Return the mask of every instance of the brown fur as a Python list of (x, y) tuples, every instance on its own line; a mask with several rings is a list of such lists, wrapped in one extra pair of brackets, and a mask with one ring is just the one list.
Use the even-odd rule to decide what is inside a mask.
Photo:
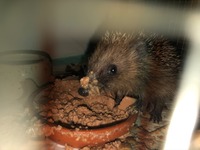
[[(94, 53), (91, 57), (89, 61), (88, 67), (89, 71), (94, 71), (95, 77), (99, 82), (99, 87), (114, 94), (118, 102), (126, 95), (138, 97), (138, 106), (142, 106), (150, 111), (151, 117), (155, 122), (159, 122), (162, 118), (161, 117), (161, 113), (166, 101), (173, 99), (177, 86), (177, 81), (178, 75), (180, 71), (181, 62), (179, 54), (177, 56), (176, 48), (171, 45), (169, 41), (160, 36), (153, 34), (149, 34), (147, 35), (143, 33), (131, 34), (125, 34), (114, 32), (107, 32), (98, 45)], [(108, 75), (108, 69), (111, 64), (117, 65), (117, 70), (116, 74), (112, 75)]]

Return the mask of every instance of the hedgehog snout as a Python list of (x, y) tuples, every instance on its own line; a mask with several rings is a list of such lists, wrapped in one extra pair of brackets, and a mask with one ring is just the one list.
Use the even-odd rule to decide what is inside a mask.
[(100, 93), (98, 85), (98, 79), (97, 81), (96, 76), (93, 71), (90, 71), (87, 76), (84, 77), (80, 79), (80, 83), (81, 87), (78, 89), (78, 93), (82, 96), (87, 96), (92, 94), (93, 95), (97, 95), (95, 94), (99, 95)]
[(88, 96), (89, 94), (89, 90), (82, 87), (81, 86), (78, 90), (78, 93), (82, 96)]

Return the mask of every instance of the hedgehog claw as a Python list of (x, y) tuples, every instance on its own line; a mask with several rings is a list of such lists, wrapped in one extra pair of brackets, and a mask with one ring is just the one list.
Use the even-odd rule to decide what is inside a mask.
[(125, 96), (121, 96), (117, 95), (115, 97), (115, 107), (118, 106), (124, 97)]
[(154, 123), (158, 123), (162, 121), (162, 118), (161, 113), (153, 112), (151, 112), (150, 115), (150, 121), (153, 121)]

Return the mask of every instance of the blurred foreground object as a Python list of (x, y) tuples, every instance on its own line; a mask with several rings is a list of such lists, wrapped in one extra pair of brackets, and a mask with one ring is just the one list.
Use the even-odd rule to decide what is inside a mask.
[(1, 94), (0, 101), (0, 114), (1, 112), (0, 121), (0, 150), (6, 150), (15, 149), (25, 143), (26, 139), (28, 139), (25, 134), (25, 130), (27, 126), (27, 120), (28, 120), (25, 108), (30, 102), (30, 95), (41, 86), (42, 86), (52, 80), (52, 70), (51, 59), (48, 54), (41, 51), (25, 50), (18, 50), (16, 51), (5, 51), (0, 53), (0, 96)]

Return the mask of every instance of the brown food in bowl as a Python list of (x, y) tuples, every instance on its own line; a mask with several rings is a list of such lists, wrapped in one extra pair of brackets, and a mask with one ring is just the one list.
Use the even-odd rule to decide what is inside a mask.
[(133, 111), (133, 107), (127, 107), (124, 111), (124, 108), (120, 109), (119, 110), (120, 106), (115, 108), (115, 101), (110, 97), (102, 95), (83, 97), (76, 92), (79, 85), (79, 82), (76, 80), (56, 80), (54, 85), (48, 88), (46, 92), (49, 93), (47, 96), (49, 100), (46, 104), (41, 104), (39, 109), (40, 115), (46, 119), (51, 123), (58, 122), (58, 121), (71, 127), (72, 128), (79, 128), (98, 127), (102, 125), (112, 124), (112, 123), (120, 121), (126, 119)]

